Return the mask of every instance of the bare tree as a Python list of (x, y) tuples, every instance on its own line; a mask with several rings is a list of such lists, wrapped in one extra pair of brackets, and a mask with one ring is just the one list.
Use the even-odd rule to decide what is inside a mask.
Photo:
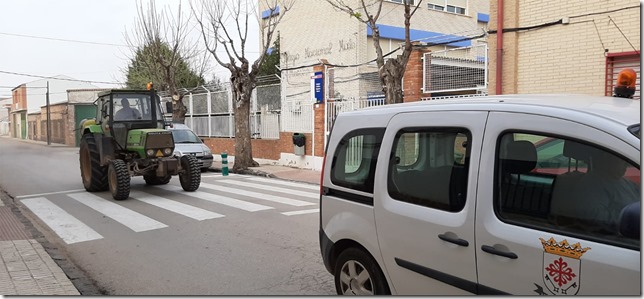
[[(200, 1), (200, 7), (191, 6), (194, 14), (200, 26), (202, 35), (207, 51), (211, 53), (217, 63), (230, 71), (230, 79), (234, 106), (235, 122), (235, 155), (233, 171), (245, 170), (259, 164), (252, 158), (252, 149), (250, 123), (250, 103), (252, 91), (256, 87), (258, 74), (267, 57), (267, 51), (272, 41), (278, 25), (293, 4), (295, 0), (261, 0), (262, 6), (268, 8), (268, 17), (260, 21), (260, 17), (257, 13), (257, 0), (230, 0), (226, 1)], [(247, 44), (249, 40), (249, 24), (251, 20), (259, 23), (260, 37), (259, 57), (252, 63), (247, 58), (248, 53)]]
[(373, 42), (377, 56), (376, 61), (380, 80), (387, 104), (399, 103), (403, 102), (402, 79), (413, 47), (410, 38), (410, 21), (413, 16), (420, 6), (423, 0), (417, 0), (417, 4), (411, 4), (415, 1), (407, 0), (403, 0), (404, 12), (404, 18), (405, 38), (402, 48), (403, 52), (395, 58), (385, 60), (384, 54), (380, 42), (380, 32), (377, 23), (381, 15), (384, 0), (350, 0), (346, 1), (342, 0), (325, 0), (335, 8), (350, 15), (366, 25), (371, 29)]
[(142, 54), (146, 59), (139, 59), (140, 66), (151, 78), (160, 80), (162, 82), (153, 82), (158, 90), (166, 91), (171, 95), (173, 104), (173, 122), (184, 123), (187, 108), (183, 102), (183, 96), (179, 91), (181, 79), (181, 70), (185, 71), (186, 65), (200, 77), (202, 77), (206, 66), (205, 60), (199, 60), (197, 41), (191, 41), (189, 37), (191, 28), (187, 18), (183, 16), (180, 1), (175, 14), (167, 7), (163, 10), (157, 10), (154, 0), (149, 2), (146, 10), (141, 1), (137, 4), (137, 22), (129, 35), (126, 31), (125, 38), (127, 43), (133, 51), (134, 56)]

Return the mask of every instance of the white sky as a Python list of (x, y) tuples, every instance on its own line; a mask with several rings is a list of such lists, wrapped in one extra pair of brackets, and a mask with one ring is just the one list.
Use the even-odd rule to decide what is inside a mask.
[[(0, 0), (0, 98), (11, 97), (11, 89), (19, 85), (41, 79), (39, 78), (2, 73), (9, 72), (45, 76), (66, 75), (79, 80), (114, 82), (125, 82), (125, 70), (128, 64), (129, 48), (122, 46), (101, 45), (15, 36), (22, 35), (89, 42), (122, 45), (126, 44), (124, 34), (132, 29), (137, 16), (137, 0), (101, 0), (97, 1), (79, 0)], [(186, 0), (155, 0), (158, 9), (168, 6), (175, 12), (179, 1), (184, 1), (182, 8), (187, 14), (190, 10), (189, 4)], [(230, 72), (210, 62), (211, 70), (205, 77), (209, 81), (213, 73), (222, 78), (228, 78)], [(115, 85), (91, 83), (100, 87), (118, 87)], [(257, 53), (251, 53), (248, 58), (252, 61), (256, 59)], [(256, 43), (249, 43), (248, 49), (258, 48)], [(199, 32), (195, 29), (195, 38), (201, 38)], [(199, 45), (203, 46), (203, 41), (199, 39)]]

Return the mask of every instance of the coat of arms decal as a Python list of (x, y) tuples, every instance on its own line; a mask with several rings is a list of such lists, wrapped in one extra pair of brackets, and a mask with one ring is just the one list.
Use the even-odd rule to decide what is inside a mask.
[(566, 239), (558, 243), (553, 237), (546, 241), (542, 237), (540, 240), (544, 249), (543, 258), (543, 281), (546, 288), (554, 295), (576, 295), (580, 288), (581, 263), (580, 259), (584, 253), (591, 249), (587, 247), (583, 249), (579, 242), (570, 246)]

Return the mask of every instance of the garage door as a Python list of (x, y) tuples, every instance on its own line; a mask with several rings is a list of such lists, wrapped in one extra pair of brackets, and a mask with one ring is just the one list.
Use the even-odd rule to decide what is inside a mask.
[(80, 121), (86, 118), (92, 118), (96, 117), (96, 106), (92, 105), (76, 105), (74, 109), (75, 113), (75, 128), (76, 138), (75, 136), (76, 141), (75, 145), (78, 146), (80, 145), (80, 138), (82, 134), (81, 133), (79, 129), (79, 127)]

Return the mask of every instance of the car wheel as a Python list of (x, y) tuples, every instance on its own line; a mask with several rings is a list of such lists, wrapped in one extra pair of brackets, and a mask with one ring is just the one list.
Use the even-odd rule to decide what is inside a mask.
[(357, 248), (349, 248), (342, 252), (338, 257), (334, 271), (334, 276), (336, 291), (339, 295), (387, 295), (391, 293), (381, 270), (374, 259), (363, 251)]

